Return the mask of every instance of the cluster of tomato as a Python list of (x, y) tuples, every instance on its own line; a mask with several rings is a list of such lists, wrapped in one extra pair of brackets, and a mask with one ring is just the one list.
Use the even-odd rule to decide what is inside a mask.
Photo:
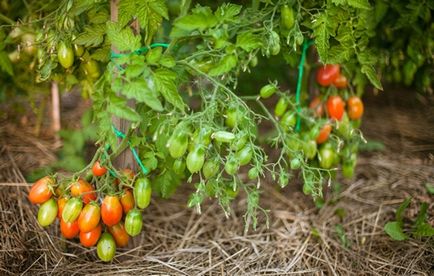
[[(121, 172), (122, 176), (114, 180), (107, 193), (102, 193), (103, 187), (96, 190), (92, 184), (81, 178), (75, 181), (59, 183), (51, 176), (46, 176), (34, 183), (27, 198), (34, 204), (40, 204), (38, 215), (38, 221), (41, 226), (45, 227), (50, 225), (58, 218), (60, 222), (60, 230), (64, 238), (71, 239), (79, 237), (80, 243), (86, 247), (97, 246), (97, 256), (104, 261), (110, 261), (116, 253), (116, 247), (124, 247), (128, 245), (129, 236), (137, 236), (141, 232), (143, 224), (141, 210), (147, 207), (150, 203), (152, 190), (150, 181), (146, 178), (136, 178), (132, 170), (126, 169)], [(93, 163), (92, 172), (94, 178), (99, 178), (107, 174), (107, 169), (98, 162)], [(102, 231), (105, 226), (105, 232)]]

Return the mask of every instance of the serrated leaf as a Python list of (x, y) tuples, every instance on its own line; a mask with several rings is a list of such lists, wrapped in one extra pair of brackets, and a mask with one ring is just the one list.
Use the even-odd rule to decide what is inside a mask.
[(319, 56), (322, 63), (326, 63), (328, 54), (329, 44), (330, 33), (327, 27), (327, 15), (323, 13), (321, 13), (316, 19), (316, 20), (313, 26), (314, 27), (313, 32), (313, 33), (315, 37), (315, 45), (316, 45)]
[(236, 18), (235, 17), (240, 13), (242, 6), (230, 3), (225, 3), (218, 7), (218, 8), (215, 13), (215, 14), (217, 18), (220, 22), (237, 22)]
[(209, 7), (201, 7), (199, 6), (194, 9), (192, 14), (181, 17), (177, 19), (174, 23), (175, 27), (180, 29), (190, 31), (198, 29), (202, 31), (208, 28), (215, 26), (217, 23), (217, 19)]
[(139, 102), (143, 102), (144, 103), (153, 109), (160, 112), (163, 111), (163, 108), (160, 101), (157, 96), (153, 91), (153, 90), (148, 87), (148, 83), (143, 79), (139, 79), (126, 84), (125, 84), (124, 88), (120, 92), (128, 98), (133, 99)]
[(165, 67), (170, 68), (174, 67), (176, 64), (176, 62), (174, 58), (170, 55), (166, 55), (168, 54), (162, 56), (159, 62), (160, 64), (161, 65)]
[(385, 224), (387, 225), (384, 226), (384, 230), (391, 238), (395, 240), (402, 241), (408, 239), (408, 236), (403, 233), (402, 227), (400, 223), (396, 221), (392, 221)]
[(144, 65), (132, 64), (133, 65), (130, 65), (126, 68), (125, 73), (127, 78), (130, 79), (137, 77), (143, 73), (145, 69), (145, 67)]
[(250, 32), (246, 32), (238, 35), (236, 39), (236, 46), (241, 48), (246, 51), (249, 52), (262, 46), (262, 41), (260, 37)]
[(383, 88), (379, 78), (378, 77), (374, 68), (372, 65), (362, 65), (361, 70), (361, 72), (365, 74), (366, 76), (374, 86), (375, 87), (378, 89), (383, 90)]
[(88, 47), (95, 47), (99, 45), (103, 42), (104, 35), (106, 31), (105, 25), (103, 24), (99, 24), (101, 25), (95, 25), (87, 27), (85, 27), (84, 32), (78, 35), (76, 39), (75, 38), (74, 43)]
[(132, 52), (140, 48), (141, 42), (140, 44), (141, 39), (139, 35), (134, 35), (130, 28), (122, 28), (118, 23), (112, 22), (107, 22), (107, 35), (112, 44), (120, 51), (128, 51)]
[(368, 0), (346, 0), (347, 4), (350, 6), (361, 9), (370, 9), (371, 7)]
[(183, 111), (185, 106), (183, 101), (177, 89), (176, 82), (177, 77), (176, 73), (168, 69), (160, 68), (155, 71), (153, 76), (156, 86), (158, 90), (165, 99), (167, 101), (180, 110)]
[(0, 54), (0, 68), (5, 72), (11, 76), (13, 75), (13, 69), (12, 64), (9, 58), (7, 53), (3, 51), (1, 51)]
[(154, 192), (155, 190), (160, 196), (164, 198), (168, 198), (175, 192), (177, 187), (181, 184), (181, 182), (178, 176), (171, 170), (166, 170), (161, 174), (156, 176), (152, 182), (152, 187)]
[(127, 101), (123, 99), (116, 96), (111, 96), (109, 100), (109, 104), (107, 110), (107, 111), (120, 118), (126, 119), (133, 122), (136, 122), (141, 120), (140, 116), (131, 108), (127, 105)]
[(231, 54), (227, 55), (218, 62), (216, 66), (209, 71), (209, 75), (212, 76), (216, 76), (221, 75), (228, 72), (233, 69), (236, 65), (237, 63), (237, 59), (235, 55)]
[(155, 158), (155, 153), (152, 151), (148, 151), (150, 152), (147, 152), (142, 155), (141, 154), (142, 162), (145, 167), (149, 169), (149, 171), (152, 171), (156, 169), (158, 164), (158, 161), (156, 157)]
[(158, 63), (162, 55), (162, 52), (163, 48), (161, 47), (158, 47), (150, 49), (146, 55), (146, 60), (149, 64), (153, 64), (154, 65)]
[(156, 13), (167, 20), (169, 19), (167, 6), (164, 0), (152, 0), (147, 2), (149, 2), (150, 9), (151, 8)]
[(95, 50), (96, 51), (91, 54), (92, 59), (103, 62), (105, 62), (109, 61), (110, 57), (110, 51), (111, 51), (110, 47), (102, 47), (104, 48), (99, 48)]

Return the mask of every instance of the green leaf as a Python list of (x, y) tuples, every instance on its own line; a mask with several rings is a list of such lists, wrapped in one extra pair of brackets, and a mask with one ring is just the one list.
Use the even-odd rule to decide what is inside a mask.
[(238, 35), (236, 39), (236, 46), (241, 48), (246, 51), (249, 52), (262, 46), (262, 41), (260, 37), (250, 32), (246, 32)]
[(180, 29), (190, 31), (198, 29), (198, 30), (202, 31), (208, 28), (214, 27), (217, 23), (217, 19), (209, 7), (203, 7), (199, 6), (192, 10), (192, 14), (181, 17), (177, 19), (174, 23), (175, 27)]
[(0, 54), (0, 67), (3, 71), (12, 76), (13, 75), (13, 71), (12, 64), (9, 58), (7, 53), (3, 51), (1, 51)]
[(96, 25), (85, 27), (84, 32), (78, 35), (74, 42), (80, 45), (83, 45), (87, 47), (96, 47), (100, 45), (103, 41), (105, 32), (106, 32), (105, 24), (99, 24), (101, 25)]
[(237, 59), (235, 55), (231, 54), (230, 54), (228, 55), (227, 55), (219, 61), (217, 65), (209, 71), (209, 75), (212, 76), (216, 76), (224, 74), (228, 72), (234, 68), (237, 64)]
[(107, 22), (107, 34), (109, 39), (114, 46), (120, 51), (128, 51), (132, 52), (140, 48), (141, 42), (140, 44), (141, 39), (139, 35), (134, 35), (130, 28), (122, 28), (118, 23), (112, 22)]
[(167, 6), (164, 0), (150, 0), (149, 2), (148, 0), (149, 7), (156, 13), (167, 20), (169, 19)]
[(111, 96), (109, 100), (109, 104), (107, 110), (107, 111), (120, 118), (126, 119), (130, 121), (136, 122), (141, 120), (140, 116), (131, 108), (127, 105), (127, 101), (123, 99), (116, 96)]
[(365, 74), (366, 76), (374, 86), (375, 87), (378, 89), (383, 90), (383, 88), (379, 78), (376, 73), (375, 69), (373, 65), (362, 65), (361, 70), (361, 72)]
[(347, 237), (346, 233), (342, 225), (343, 224), (336, 224), (335, 229), (338, 236), (342, 245), (346, 248), (348, 248), (350, 246), (350, 242)]
[(402, 228), (401, 223), (400, 223), (397, 221), (393, 221), (386, 223), (386, 225), (384, 226), (384, 230), (391, 238), (395, 240), (402, 241), (408, 239), (408, 236), (404, 234)]
[(320, 13), (316, 18), (313, 27), (313, 33), (315, 37), (315, 42), (321, 62), (326, 63), (327, 58), (328, 54), (329, 44), (330, 33), (327, 26), (328, 22), (328, 19), (326, 14), (324, 13)]
[(153, 90), (149, 88), (146, 80), (142, 79), (139, 79), (126, 84), (125, 84), (124, 88), (120, 92), (128, 98), (134, 99), (139, 102), (143, 102), (144, 103), (153, 109), (160, 112), (163, 111), (163, 108), (160, 101), (159, 102), (158, 96)]
[(155, 177), (152, 183), (153, 192), (154, 191), (162, 197), (164, 198), (168, 198), (175, 192), (177, 187), (181, 184), (181, 182), (178, 175), (171, 170), (165, 170), (163, 173)]
[(398, 208), (395, 215), (396, 221), (400, 222), (400, 224), (403, 220), (404, 211), (405, 211), (411, 202), (411, 198), (409, 197), (404, 200)]
[(136, 64), (132, 64), (126, 67), (125, 73), (127, 78), (130, 79), (137, 77), (143, 73), (146, 67), (143, 65)]
[(141, 155), (142, 162), (147, 169), (148, 167), (149, 171), (151, 171), (155, 170), (157, 168), (158, 162), (157, 157), (156, 159), (155, 154), (153, 151), (149, 151)]
[(155, 47), (157, 48), (150, 49), (146, 55), (146, 61), (150, 64), (154, 65), (158, 63), (162, 55), (162, 47)]
[(425, 183), (425, 187), (428, 193), (432, 195), (434, 195), (434, 185), (429, 183)]
[(177, 75), (175, 72), (164, 68), (160, 68), (155, 71), (153, 76), (156, 86), (158, 90), (165, 99), (168, 102), (183, 112), (185, 107), (184, 102), (177, 89), (176, 83)]
[(434, 235), (434, 228), (429, 224), (425, 222), (417, 226), (417, 227), (413, 233), (412, 233), (415, 237), (419, 238), (424, 237), (433, 237)]
[(162, 66), (169, 68), (171, 68), (175, 66), (176, 65), (176, 61), (175, 60), (171, 55), (166, 54), (162, 56), (159, 62)]
[(421, 225), (426, 222), (427, 219), (427, 215), (428, 205), (425, 201), (424, 203), (422, 203), (418, 214), (415, 222), (415, 226), (417, 227)]
[(332, 4), (333, 3), (337, 5), (347, 5), (351, 6), (355, 8), (364, 9), (370, 9), (371, 7), (368, 0), (332, 0)]
[(91, 55), (92, 59), (103, 62), (105, 62), (109, 61), (110, 57), (111, 48), (109, 47), (102, 47), (104, 48), (99, 48), (94, 51)]
[(236, 18), (236, 16), (240, 13), (242, 6), (230, 3), (225, 3), (218, 7), (218, 8), (215, 13), (215, 14), (217, 18), (220, 22), (239, 22)]

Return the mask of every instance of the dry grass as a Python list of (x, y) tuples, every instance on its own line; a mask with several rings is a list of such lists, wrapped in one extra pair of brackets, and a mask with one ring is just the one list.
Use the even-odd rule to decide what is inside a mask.
[[(432, 152), (424, 150), (416, 157), (409, 155), (409, 151), (377, 153), (361, 156), (355, 180), (343, 182), (343, 191), (338, 197), (329, 191), (327, 204), (321, 209), (315, 208), (310, 199), (302, 194), (296, 182), (280, 192), (271, 181), (265, 184), (260, 204), (270, 211), (270, 228), (261, 223), (257, 230), (244, 233), (244, 222), (243, 217), (245, 200), (242, 194), (233, 207), (232, 215), (227, 219), (217, 205), (210, 200), (203, 206), (201, 215), (186, 207), (186, 196), (190, 189), (187, 185), (171, 200), (155, 199), (145, 213), (145, 224), (143, 233), (133, 241), (128, 249), (118, 249), (118, 255), (112, 263), (105, 264), (97, 260), (95, 249), (85, 249), (75, 241), (67, 241), (61, 238), (57, 225), (42, 229), (36, 222), (37, 207), (31, 206), (25, 196), (28, 188), (21, 172), (40, 165), (54, 158), (49, 140), (31, 139), (31, 135), (13, 131), (2, 132), (5, 127), (0, 127), (0, 236), (0, 274), (61, 275), (119, 275), (281, 275), (299, 274), (312, 275), (434, 275), (434, 239), (429, 239), (392, 242), (383, 232), (384, 223), (393, 217), (393, 211), (405, 197), (412, 196), (419, 202), (429, 202), (430, 218), (434, 217), (434, 198), (428, 195), (423, 184), (434, 179)], [(346, 249), (340, 242), (334, 226), (341, 222), (351, 245)], [(414, 218), (417, 212), (418, 204), (412, 204), (408, 214)], [(340, 208), (344, 208), (346, 214), (342, 221), (335, 213)], [(393, 125), (385, 124), (381, 131), (387, 133), (393, 129)], [(365, 133), (375, 133), (379, 137), (379, 132), (368, 128)], [(311, 233), (314, 228), (319, 232), (319, 238)], [(401, 137), (394, 142), (408, 140)]]

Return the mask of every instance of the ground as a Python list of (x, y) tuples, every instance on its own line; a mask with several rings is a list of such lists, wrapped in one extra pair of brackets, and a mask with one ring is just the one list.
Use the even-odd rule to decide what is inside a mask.
[[(66, 241), (60, 237), (58, 227), (53, 226), (46, 230), (38, 226), (36, 219), (37, 208), (30, 205), (26, 198), (27, 186), (22, 173), (54, 159), (52, 141), (44, 138), (34, 138), (26, 129), (3, 122), (0, 126), (0, 231), (1, 238), (0, 261), (1, 274), (61, 275), (70, 274), (108, 275), (113, 274), (144, 275), (149, 274), (164, 275), (283, 275), (294, 274), (317, 275), (434, 275), (434, 238), (400, 242), (392, 241), (383, 231), (384, 224), (393, 217), (397, 206), (409, 195), (415, 199), (406, 216), (414, 219), (421, 201), (430, 203), (429, 214), (432, 224), (434, 216), (434, 201), (423, 186), (427, 182), (434, 182), (434, 117), (433, 98), (417, 96), (414, 92), (400, 91), (390, 88), (375, 97), (371, 91), (366, 98), (366, 113), (362, 128), (368, 140), (382, 141), (386, 147), (384, 151), (363, 153), (359, 159), (356, 176), (350, 181), (340, 181), (343, 191), (338, 195), (328, 189), (326, 203), (322, 209), (316, 208), (312, 201), (300, 191), (300, 183), (292, 183), (282, 191), (269, 179), (263, 182), (264, 191), (261, 197), (261, 205), (268, 210), (269, 220), (268, 228), (262, 215), (258, 229), (245, 232), (243, 218), (245, 202), (242, 194), (236, 202), (231, 216), (227, 219), (216, 203), (209, 201), (203, 206), (201, 214), (186, 207), (186, 195), (190, 188), (185, 185), (185, 189), (170, 200), (154, 199), (151, 205), (145, 212), (144, 232), (126, 249), (121, 249), (112, 263), (104, 264), (97, 260), (95, 249), (84, 249), (75, 241)], [(342, 243), (336, 229), (337, 223), (342, 225), (348, 241), (346, 248)], [(342, 220), (336, 213), (343, 214)]]

